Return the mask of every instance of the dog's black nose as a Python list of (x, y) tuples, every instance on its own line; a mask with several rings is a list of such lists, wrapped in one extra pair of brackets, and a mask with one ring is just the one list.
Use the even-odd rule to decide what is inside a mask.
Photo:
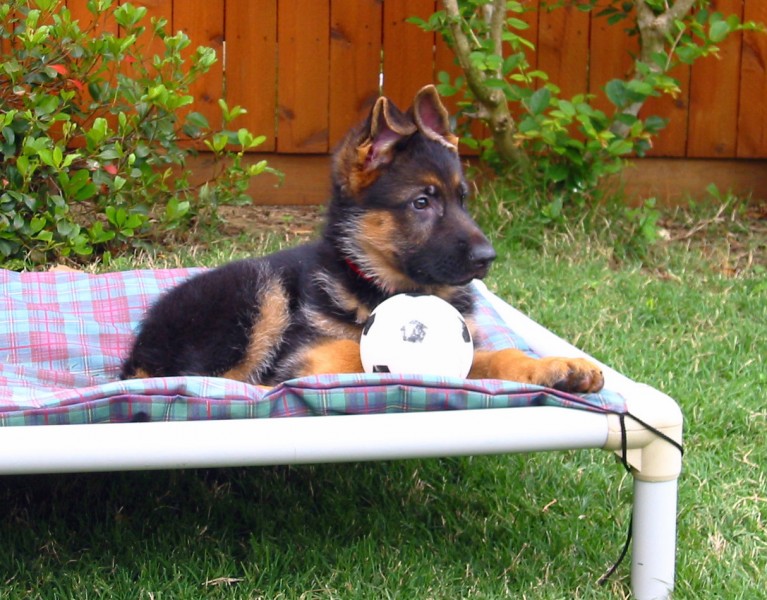
[(483, 243), (472, 248), (470, 259), (474, 268), (478, 271), (482, 271), (487, 270), (496, 257), (496, 253), (493, 247), (488, 243)]

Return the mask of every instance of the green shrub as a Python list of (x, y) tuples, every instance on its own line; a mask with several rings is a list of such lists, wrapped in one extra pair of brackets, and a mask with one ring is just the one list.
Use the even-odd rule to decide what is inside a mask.
[(703, 0), (670, 3), (659, 0), (580, 0), (576, 2), (542, 2), (539, 10), (557, 10), (574, 6), (583, 11), (593, 11), (613, 26), (625, 27), (626, 35), (639, 37), (639, 53), (634, 58), (634, 71), (626, 78), (603, 82), (605, 95), (612, 107), (608, 112), (594, 106), (594, 94), (579, 94), (567, 99), (545, 72), (530, 65), (526, 54), (536, 48), (527, 37), (528, 25), (521, 17), (532, 8), (519, 1), (493, 0), (442, 0), (440, 9), (427, 19), (409, 19), (423, 29), (440, 33), (454, 53), (462, 74), (453, 80), (447, 72), (438, 73), (440, 94), (461, 95), (464, 115), (487, 123), (488, 138), (476, 139), (467, 127), (462, 142), (481, 151), (482, 156), (502, 174), (549, 198), (548, 216), (555, 220), (563, 204), (594, 204), (604, 178), (620, 171), (629, 155), (643, 156), (667, 121), (653, 115), (638, 115), (648, 98), (679, 93), (679, 83), (670, 72), (679, 63), (689, 64), (718, 51), (718, 45), (735, 31), (764, 29), (763, 25), (711, 11)]
[[(148, 57), (139, 41), (147, 9), (126, 4), (114, 7), (112, 0), (89, 0), (87, 9), (93, 14), (93, 24), (81, 27), (61, 0), (11, 0), (0, 5), (0, 41), (5, 49), (0, 66), (0, 260), (4, 266), (25, 267), (65, 258), (82, 262), (151, 245), (188, 232), (194, 225), (214, 225), (220, 204), (248, 202), (246, 192), (250, 178), (264, 172), (276, 173), (263, 161), (246, 167), (243, 154), (264, 141), (245, 129), (227, 129), (244, 110), (219, 101), (222, 112), (221, 127), (212, 126), (204, 116), (187, 108), (193, 102), (189, 87), (217, 61), (214, 50), (203, 47), (186, 51), (192, 41), (183, 33), (168, 35), (165, 21), (152, 19), (150, 32), (164, 43), (164, 54)], [(187, 160), (202, 145), (212, 152), (217, 165), (214, 178), (193, 186)], [(119, 37), (100, 27), (110, 18), (121, 27)]]

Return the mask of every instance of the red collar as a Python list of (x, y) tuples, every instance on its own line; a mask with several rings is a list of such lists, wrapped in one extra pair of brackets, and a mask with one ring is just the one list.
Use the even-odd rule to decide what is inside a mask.
[(363, 280), (374, 285), (377, 285), (376, 281), (371, 277), (366, 274), (360, 267), (349, 258), (345, 258), (345, 263), (353, 273)]

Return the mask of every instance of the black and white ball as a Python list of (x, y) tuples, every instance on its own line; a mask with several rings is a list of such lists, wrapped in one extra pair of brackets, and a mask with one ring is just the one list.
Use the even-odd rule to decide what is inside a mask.
[(447, 302), (435, 296), (426, 295), (400, 294), (387, 299), (375, 308), (364, 327), (360, 342), (363, 367), (367, 373), (392, 373), (448, 376), (465, 378), (471, 368), (474, 352), (472, 339), (466, 323), (460, 312)]

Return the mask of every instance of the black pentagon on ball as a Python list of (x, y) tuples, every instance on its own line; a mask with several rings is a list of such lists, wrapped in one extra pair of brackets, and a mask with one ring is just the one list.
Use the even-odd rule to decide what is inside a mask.
[(462, 333), (464, 342), (468, 343), (472, 342), (470, 333), (467, 325), (463, 318), (459, 317), (460, 320), (462, 324)]
[(374, 312), (367, 319), (363, 328), (362, 335), (367, 335), (369, 331), (372, 326), (376, 316)]

